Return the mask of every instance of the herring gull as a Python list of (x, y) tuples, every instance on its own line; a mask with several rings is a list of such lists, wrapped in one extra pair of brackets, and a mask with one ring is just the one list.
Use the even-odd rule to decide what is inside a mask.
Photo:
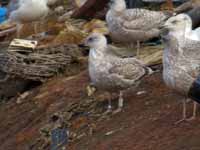
[[(89, 60), (89, 73), (92, 84), (96, 86), (98, 88), (111, 93), (119, 92), (118, 108), (114, 113), (120, 112), (122, 110), (123, 104), (123, 91), (131, 87), (137, 87), (137, 86), (142, 78), (146, 75), (150, 73), (152, 73), (150, 68), (147, 67), (141, 62), (137, 59), (133, 57), (128, 57), (122, 58), (114, 54), (108, 45), (105, 36), (99, 33), (93, 33), (87, 37), (85, 41), (85, 45), (90, 47)], [(111, 109), (111, 100), (109, 100), (108, 111), (108, 113)]]
[(132, 9), (128, 9), (126, 8), (126, 4), (124, 0), (111, 0), (111, 5), (109, 10), (106, 15), (106, 21), (108, 25), (108, 27), (112, 40), (116, 42), (127, 43), (134, 44), (132, 43), (137, 43), (138, 50), (139, 52), (139, 42), (141, 42), (146, 41), (159, 36), (160, 32), (159, 27), (164, 24), (164, 23), (171, 15), (171, 14), (159, 11), (152, 11), (144, 9), (136, 9), (138, 8)]
[[(19, 35), (19, 31), (21, 27), (21, 24), (29, 22), (39, 21), (41, 19), (45, 19), (43, 18), (47, 16), (49, 9), (47, 5), (48, 1), (49, 0), (12, 0), (10, 5), (11, 11), (9, 14), (8, 22), (15, 22), (17, 23), (17, 27), (18, 37)], [(35, 27), (35, 32), (36, 30), (36, 25)]]
[(194, 119), (195, 119), (196, 115), (196, 111), (197, 103), (195, 102), (200, 102), (200, 94), (199, 96), (200, 90), (199, 92), (200, 82), (200, 55), (199, 51), (200, 47), (200, 41), (193, 40), (187, 37), (184, 37), (185, 31), (185, 24), (187, 20), (187, 17), (183, 18), (179, 16), (174, 16), (167, 21), (163, 27), (163, 31), (162, 36), (164, 43), (165, 46), (163, 58), (163, 78), (166, 85), (185, 97), (183, 101), (183, 114), (182, 118), (179, 122), (184, 120), (188, 120), (186, 116), (186, 105), (187, 99), (191, 99), (194, 100), (193, 110), (193, 114), (191, 118), (189, 120)]
[(175, 20), (174, 21), (175, 23), (178, 17), (180, 21), (181, 20), (184, 20), (183, 25), (184, 27), (185, 25), (185, 35), (184, 33), (185, 38), (190, 38), (188, 39), (200, 41), (200, 31), (199, 33), (200, 28), (196, 28), (195, 30), (192, 30), (192, 21), (189, 15), (185, 14), (181, 14), (177, 15), (175, 18), (173, 16), (171, 19), (172, 22), (174, 18)]

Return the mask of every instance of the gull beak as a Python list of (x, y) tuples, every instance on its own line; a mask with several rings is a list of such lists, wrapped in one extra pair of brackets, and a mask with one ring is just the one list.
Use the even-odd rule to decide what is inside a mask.
[(169, 31), (170, 31), (168, 27), (169, 26), (164, 25), (164, 27), (163, 25), (161, 29), (160, 27), (160, 33), (161, 37), (168, 35)]
[(162, 25), (157, 28), (161, 30), (167, 27), (164, 25)]
[(88, 38), (84, 39), (78, 44), (79, 47), (84, 48), (88, 47), (87, 43), (87, 39)]
[(159, 27), (160, 30), (165, 29), (169, 29), (170, 27), (171, 26), (167, 23), (164, 24), (160, 26)]
[(110, 0), (108, 4), (108, 7), (111, 7), (114, 2), (112, 1), (114, 0)]

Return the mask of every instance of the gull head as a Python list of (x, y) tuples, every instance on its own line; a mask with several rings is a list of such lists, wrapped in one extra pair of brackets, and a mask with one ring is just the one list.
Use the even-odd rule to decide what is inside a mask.
[(90, 47), (92, 49), (105, 49), (107, 46), (107, 41), (104, 35), (99, 33), (93, 33), (91, 34), (86, 38), (84, 43), (85, 45)]
[(117, 12), (120, 12), (126, 9), (126, 5), (125, 0), (110, 0), (110, 6), (111, 10), (113, 10)]
[(184, 14), (180, 14), (176, 16), (174, 16), (168, 19), (165, 23), (163, 27), (164, 31), (166, 31), (167, 29), (168, 33), (172, 32), (170, 33), (180, 33), (182, 35), (186, 33), (187, 31), (191, 31), (192, 29), (192, 23), (191, 19), (188, 15)]

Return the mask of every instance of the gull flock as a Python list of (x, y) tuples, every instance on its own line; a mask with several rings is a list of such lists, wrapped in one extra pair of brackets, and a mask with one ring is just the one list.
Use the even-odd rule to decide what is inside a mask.
[[(200, 55), (198, 55), (198, 51), (200, 48), (200, 27), (192, 31), (192, 20), (187, 14), (181, 14), (177, 15), (163, 12), (153, 11), (142, 9), (126, 9), (126, 5), (124, 0), (111, 0), (110, 8), (106, 15), (106, 19), (111, 37), (114, 42), (129, 43), (137, 43), (137, 47), (139, 46), (138, 42), (143, 42), (159, 36), (161, 35), (165, 46), (163, 57), (163, 78), (167, 86), (179, 93), (183, 96), (183, 115), (181, 120), (176, 123), (178, 123), (187, 120), (195, 119), (196, 115), (197, 102), (199, 102), (200, 98), (197, 93), (198, 93), (198, 77), (200, 73), (199, 69), (200, 65)], [(89, 63), (89, 74), (91, 78), (91, 82), (98, 88), (111, 92), (119, 92), (119, 100), (117, 112), (122, 111), (123, 101), (123, 91), (131, 87), (136, 88), (142, 78), (146, 75), (152, 72), (141, 62), (135, 58), (122, 58), (113, 54), (107, 45), (105, 38), (101, 35), (97, 34), (92, 34), (87, 38), (86, 43), (90, 48)], [(194, 100), (193, 115), (188, 119), (186, 116), (186, 102), (188, 98)], [(110, 101), (108, 108), (111, 108)]]
[[(200, 28), (192, 30), (192, 20), (187, 14), (179, 14), (177, 15), (169, 12), (155, 11), (144, 9), (134, 8), (136, 9), (127, 9), (126, 6), (125, 0), (110, 0), (110, 8), (106, 15), (106, 20), (112, 41), (125, 44), (136, 45), (139, 54), (140, 42), (144, 42), (161, 36), (164, 45), (163, 64), (163, 78), (166, 85), (178, 93), (183, 96), (183, 112), (182, 119), (179, 121), (195, 119), (196, 115), (197, 103), (200, 102), (200, 93), (199, 95), (200, 79), (200, 53), (198, 52), (200, 49)], [(113, 52), (118, 47), (110, 46), (108, 45), (105, 36), (99, 33), (94, 33), (85, 38), (85, 45), (90, 46), (89, 59), (89, 74), (92, 84), (99, 89), (107, 92), (119, 94), (118, 109), (113, 112), (116, 113), (121, 112), (123, 108), (123, 94), (125, 90), (131, 88), (136, 89), (142, 79), (147, 75), (153, 73), (151, 69), (146, 66), (140, 60), (133, 56), (125, 56), (123, 57)], [(41, 20), (48, 15), (49, 8), (47, 4), (49, 0), (17, 0), (17, 4), (13, 5), (14, 9), (10, 12), (9, 21), (16, 22), (20, 25), (26, 22), (32, 22)], [(194, 104), (192, 117), (188, 119), (186, 115), (186, 105), (187, 99), (193, 99)], [(112, 111), (111, 100), (108, 101), (108, 111)]]

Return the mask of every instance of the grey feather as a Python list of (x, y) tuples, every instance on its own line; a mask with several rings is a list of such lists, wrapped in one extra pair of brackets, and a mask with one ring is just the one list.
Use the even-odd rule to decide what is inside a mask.
[(144, 9), (126, 9), (126, 8), (119, 11), (115, 11), (112, 7), (108, 12), (106, 16), (106, 20), (112, 39), (117, 42), (128, 43), (134, 43), (137, 41), (146, 41), (153, 38), (158, 37), (160, 33), (160, 26), (162, 26), (169, 17), (170, 15), (167, 13), (156, 11), (152, 11)]

